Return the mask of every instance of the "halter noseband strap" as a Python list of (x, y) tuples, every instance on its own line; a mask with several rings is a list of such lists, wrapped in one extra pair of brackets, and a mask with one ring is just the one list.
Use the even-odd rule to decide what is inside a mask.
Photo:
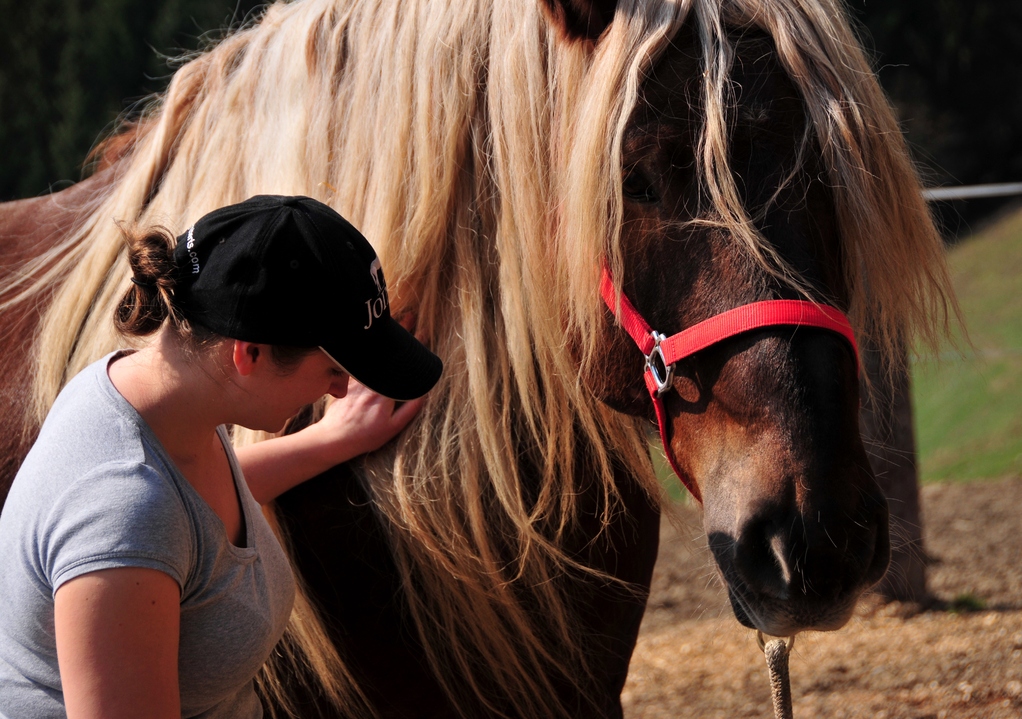
[[(859, 353), (853, 330), (846, 315), (835, 308), (801, 300), (775, 300), (755, 302), (721, 313), (669, 337), (653, 330), (622, 291), (620, 295), (620, 323), (646, 357), (644, 379), (655, 408), (661, 441), (670, 466), (697, 501), (703, 502), (697, 483), (679, 469), (668, 441), (668, 420), (662, 397), (672, 386), (675, 363), (719, 342), (754, 329), (775, 326), (808, 326), (836, 332), (849, 342), (858, 363)], [(609, 269), (604, 265), (601, 283), (601, 297), (615, 316), (618, 298)]]

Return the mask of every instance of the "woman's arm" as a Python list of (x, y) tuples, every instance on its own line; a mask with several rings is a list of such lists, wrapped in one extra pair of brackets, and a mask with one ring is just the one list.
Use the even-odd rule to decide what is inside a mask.
[(351, 380), (347, 396), (332, 402), (321, 420), (294, 434), (272, 439), (242, 448), (237, 451), (238, 460), (253, 496), (261, 504), (269, 503), (282, 493), (338, 464), (379, 448), (402, 430), (422, 407), (422, 398), (396, 406), (394, 402)]
[(90, 572), (60, 585), (55, 596), (55, 627), (58, 662), (68, 719), (179, 719), (181, 715), (178, 675), (178, 657), (180, 614), (180, 590), (176, 581), (167, 574), (153, 569), (128, 567)]

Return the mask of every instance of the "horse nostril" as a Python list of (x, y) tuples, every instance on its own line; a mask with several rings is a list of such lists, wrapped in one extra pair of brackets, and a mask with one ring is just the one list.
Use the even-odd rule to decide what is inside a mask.
[(737, 570), (745, 584), (754, 591), (779, 600), (788, 600), (792, 574), (788, 559), (784, 539), (773, 522), (765, 521), (754, 521), (746, 524), (740, 533), (734, 548), (734, 562)]
[(783, 539), (777, 534), (774, 534), (770, 539), (769, 543), (773, 556), (780, 570), (782, 579), (785, 587), (785, 595), (787, 592), (787, 587), (791, 581), (791, 571), (785, 556)]

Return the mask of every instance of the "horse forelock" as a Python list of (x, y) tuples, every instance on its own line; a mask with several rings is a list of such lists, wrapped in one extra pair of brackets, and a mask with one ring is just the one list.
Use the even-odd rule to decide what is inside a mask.
[[(706, 10), (701, 16), (719, 18), (720, 27), (706, 21), (701, 29), (709, 72), (705, 97), (719, 106), (727, 103), (727, 76), (720, 68), (727, 64), (730, 51), (727, 28), (756, 27), (770, 38), (778, 59), (800, 94), (810, 126), (800, 152), (820, 154), (836, 209), (844, 269), (851, 302), (849, 313), (858, 334), (881, 352), (883, 369), (890, 372), (905, 358), (904, 347), (919, 339), (933, 347), (947, 334), (950, 322), (960, 317), (943, 257), (943, 246), (921, 193), (920, 181), (892, 109), (879, 84), (840, 0), (713, 0), (699, 4)], [(751, 232), (739, 204), (727, 160), (724, 112), (710, 113), (703, 137), (703, 169), (709, 184), (721, 187), (712, 199), (736, 235), (742, 237), (768, 268), (811, 296), (796, 276), (774, 257), (764, 239)], [(717, 73), (708, 58), (718, 58)]]
[[(129, 279), (115, 219), (183, 228), (217, 207), (261, 193), (309, 195), (330, 204), (362, 230), (382, 257), (395, 312), (414, 312), (419, 333), (445, 361), (445, 375), (396, 451), (369, 458), (366, 485), (388, 531), (424, 644), (441, 682), (448, 667), (470, 680), (445, 685), (454, 702), (477, 686), (499, 687), (522, 717), (568, 714), (557, 705), (549, 670), (584, 684), (584, 666), (571, 619), (550, 578), (578, 568), (557, 543), (575, 522), (580, 463), (599, 478), (606, 522), (616, 509), (615, 466), (656, 492), (639, 424), (595, 403), (579, 382), (605, 320), (597, 286), (603, 258), (621, 278), (621, 141), (645, 73), (685, 21), (699, 21), (707, 80), (703, 159), (726, 222), (764, 257), (770, 253), (737, 204), (728, 172), (723, 108), (728, 58), (725, 22), (757, 23), (772, 37), (782, 62), (801, 91), (834, 186), (853, 293), (853, 318), (891, 342), (910, 321), (924, 326), (945, 285), (937, 245), (891, 113), (832, 0), (726, 0), (692, 0), (679, 2), (624, 0), (599, 44), (569, 42), (553, 29), (534, 0), (468, 1), (303, 0), (269, 7), (261, 21), (183, 65), (126, 157), (116, 185), (81, 232), (73, 264), (42, 328), (36, 396), (44, 412), (67, 377), (121, 343), (111, 323), (113, 308)], [(536, 612), (524, 610), (524, 596), (547, 617), (547, 627), (535, 626)], [(517, 557), (510, 567), (496, 538)], [(560, 638), (564, 652), (550, 650), (550, 636)], [(239, 430), (241, 443), (260, 438)]]
[[(738, 240), (765, 270), (813, 300), (823, 301), (777, 254), (745, 209), (729, 162), (730, 109), (735, 101), (730, 77), (738, 39), (746, 29), (755, 28), (768, 37), (777, 58), (801, 96), (809, 126), (798, 153), (820, 155), (837, 214), (846, 284), (850, 300), (848, 311), (859, 337), (880, 351), (882, 371), (893, 371), (905, 358), (904, 348), (919, 340), (933, 348), (947, 335), (951, 322), (961, 319), (943, 257), (943, 245), (921, 193), (920, 181), (892, 109), (879, 84), (840, 0), (692, 0), (676, 5), (677, 17), (666, 37), (652, 38), (632, 56), (632, 79), (640, 78), (665, 48), (682, 21), (696, 24), (704, 73), (702, 96), (703, 122), (698, 141), (697, 159), (707, 205), (699, 221), (716, 224)], [(578, 191), (576, 197), (589, 198), (610, 192), (611, 209), (604, 250), (618, 283), (624, 276), (620, 245), (615, 241), (619, 234), (620, 185)], [(619, 141), (628, 118), (617, 117)], [(633, 107), (636, 99), (629, 94), (622, 107)], [(584, 178), (598, 175), (578, 173)]]

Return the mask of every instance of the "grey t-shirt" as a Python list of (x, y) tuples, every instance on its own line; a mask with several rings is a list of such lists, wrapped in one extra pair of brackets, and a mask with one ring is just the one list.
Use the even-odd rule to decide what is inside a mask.
[(252, 679), (284, 631), (294, 598), (294, 582), (287, 558), (244, 482), (224, 430), (218, 430), (227, 450), (243, 512), (246, 534), (244, 548), (231, 544), (221, 520), (180, 473), (145, 422), (109, 381), (106, 369), (112, 355), (87, 367), (66, 386), (51, 409), (37, 440), (18, 473), (0, 517), (0, 716), (8, 719), (65, 718), (54, 633), (54, 596), (61, 584), (88, 572), (117, 567), (145, 567), (168, 573), (181, 587), (179, 677), (183, 717), (250, 719), (263, 716)]

